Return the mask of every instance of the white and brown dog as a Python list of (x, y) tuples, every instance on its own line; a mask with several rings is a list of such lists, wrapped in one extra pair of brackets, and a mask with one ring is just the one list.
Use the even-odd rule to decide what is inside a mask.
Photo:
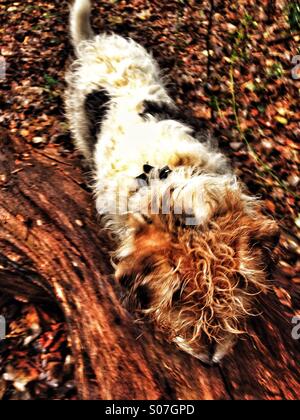
[(183, 350), (205, 362), (219, 362), (232, 346), (237, 336), (245, 331), (245, 319), (255, 311), (255, 296), (267, 288), (267, 270), (278, 233), (276, 224), (262, 215), (259, 202), (245, 193), (243, 188), (227, 165), (225, 157), (211, 146), (208, 140), (203, 141), (190, 125), (182, 122), (180, 114), (165, 88), (157, 63), (144, 48), (132, 40), (113, 34), (94, 35), (90, 25), (90, 0), (76, 0), (71, 11), (71, 34), (77, 57), (67, 75), (66, 109), (75, 143), (93, 169), (97, 210), (103, 217), (103, 224), (117, 236), (118, 245), (114, 256), (116, 263), (116, 279), (124, 284), (128, 290), (126, 300), (130, 307), (149, 319)]

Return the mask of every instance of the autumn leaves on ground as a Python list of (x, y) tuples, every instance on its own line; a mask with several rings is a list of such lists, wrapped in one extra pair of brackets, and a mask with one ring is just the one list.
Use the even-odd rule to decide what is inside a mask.
[[(98, 0), (94, 12), (94, 25), (101, 29), (112, 30), (135, 39), (153, 51), (169, 80), (169, 87), (178, 105), (191, 110), (195, 116), (207, 120), (208, 125), (218, 138), (221, 147), (231, 159), (237, 173), (246, 183), (250, 191), (264, 200), (266, 211), (277, 220), (282, 230), (281, 246), (282, 254), (274, 287), (278, 298), (300, 315), (299, 289), (300, 281), (299, 265), (300, 241), (299, 188), (300, 183), (299, 164), (299, 103), (300, 73), (294, 70), (293, 57), (299, 54), (300, 28), (300, 6), (295, 2), (280, 0), (205, 1), (183, 0), (165, 2), (140, 0), (126, 1), (111, 0), (103, 2)], [(6, 77), (0, 82), (0, 126), (31, 146), (32, 153), (42, 153), (50, 157), (58, 152), (62, 161), (66, 155), (75, 154), (71, 144), (63, 108), (64, 73), (71, 53), (67, 32), (68, 2), (62, 1), (28, 0), (24, 2), (0, 0), (1, 39), (0, 43), (1, 55), (7, 62)], [(5, 316), (8, 325), (7, 338), (0, 343), (0, 399), (35, 399), (40, 398), (75, 399), (77, 395), (73, 375), (73, 363), (63, 318), (49, 306), (42, 305), (34, 306), (17, 296), (0, 295), (0, 314)], [(0, 188), (7, 182), (0, 172)]]

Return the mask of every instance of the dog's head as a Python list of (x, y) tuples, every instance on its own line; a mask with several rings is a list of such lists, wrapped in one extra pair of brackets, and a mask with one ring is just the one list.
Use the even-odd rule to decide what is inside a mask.
[(120, 261), (117, 268), (116, 277), (127, 289), (126, 301), (129, 307), (148, 317), (162, 330), (166, 332), (170, 340), (176, 342), (179, 347), (196, 357), (206, 362), (219, 361), (229, 349), (234, 337), (245, 332), (244, 319), (254, 311), (253, 302), (257, 294), (266, 290), (268, 270), (273, 257), (273, 250), (278, 240), (278, 229), (275, 223), (261, 214), (258, 205), (251, 203), (251, 210), (247, 207), (240, 191), (232, 191), (224, 189), (224, 194), (210, 206), (209, 217), (197, 225), (187, 226), (185, 217), (172, 214), (138, 215), (133, 214), (128, 217), (131, 233), (119, 251)]

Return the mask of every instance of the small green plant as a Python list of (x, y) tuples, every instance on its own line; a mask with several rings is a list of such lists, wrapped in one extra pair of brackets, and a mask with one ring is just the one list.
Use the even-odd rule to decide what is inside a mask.
[(245, 13), (241, 22), (242, 24), (245, 28), (249, 27), (253, 26), (252, 27), (256, 28), (258, 25), (253, 16), (247, 13)]
[(233, 49), (231, 59), (232, 62), (236, 62), (240, 60), (246, 62), (249, 60), (250, 56), (248, 45), (251, 35), (250, 31), (251, 27), (257, 28), (257, 23), (251, 15), (247, 13), (245, 13), (242, 18), (239, 26), (237, 31), (232, 34), (231, 39), (232, 37)]
[(300, 30), (300, 3), (298, 2), (291, 2), (288, 7), (288, 16), (290, 27), (292, 31), (296, 31)]
[(250, 156), (258, 163), (260, 168), (258, 172), (263, 179), (265, 176), (265, 174), (269, 174), (276, 182), (279, 187), (286, 191), (290, 192), (294, 197), (299, 198), (299, 195), (293, 192), (286, 184), (283, 180), (278, 177), (271, 167), (262, 160), (248, 140), (247, 136), (247, 132), (242, 129), (238, 113), (238, 105), (236, 99), (235, 84), (234, 77), (233, 72), (234, 74), (234, 66), (232, 61), (230, 69), (230, 87), (232, 106), (234, 115), (235, 123), (238, 133), (239, 131), (240, 139), (243, 141), (247, 148)]
[(266, 108), (266, 106), (262, 104), (258, 104), (257, 107), (258, 111), (263, 114), (265, 112)]
[(58, 80), (54, 79), (54, 77), (53, 77), (48, 74), (44, 74), (44, 78), (45, 82), (44, 90), (48, 93), (50, 101), (51, 100), (53, 100), (55, 98), (56, 94), (55, 89), (58, 84)]
[(267, 71), (267, 76), (275, 78), (281, 78), (283, 76), (284, 70), (281, 64), (282, 63), (274, 63)]
[(40, 6), (35, 6), (37, 5), (29, 4), (31, 5), (27, 5), (25, 8), (25, 12), (29, 13), (35, 10), (39, 10), (40, 8)]
[(42, 14), (43, 18), (47, 19), (51, 19), (56, 16), (52, 13), (50, 12), (46, 12)]
[(44, 74), (44, 79), (47, 87), (51, 88), (57, 85), (58, 81), (59, 80), (53, 79), (55, 78), (51, 76), (48, 74)]

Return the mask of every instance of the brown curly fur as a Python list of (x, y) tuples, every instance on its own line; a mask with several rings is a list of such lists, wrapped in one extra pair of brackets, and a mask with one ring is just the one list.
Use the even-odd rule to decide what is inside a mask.
[(157, 215), (144, 222), (133, 220), (133, 227), (136, 231), (132, 254), (119, 263), (116, 277), (127, 286), (128, 291), (125, 301), (131, 309), (139, 310), (141, 314), (148, 316), (172, 341), (179, 337), (182, 345), (195, 355), (205, 349), (209, 343), (220, 343), (228, 339), (228, 335), (236, 336), (245, 332), (245, 318), (253, 313), (253, 303), (256, 295), (267, 290), (267, 275), (271, 252), (279, 232), (275, 223), (265, 218), (260, 212), (258, 203), (254, 205), (255, 211), (250, 215), (246, 213), (238, 195), (229, 192), (222, 202), (222, 207), (215, 209), (214, 216), (206, 224), (195, 227), (187, 227), (178, 222), (174, 215)]

